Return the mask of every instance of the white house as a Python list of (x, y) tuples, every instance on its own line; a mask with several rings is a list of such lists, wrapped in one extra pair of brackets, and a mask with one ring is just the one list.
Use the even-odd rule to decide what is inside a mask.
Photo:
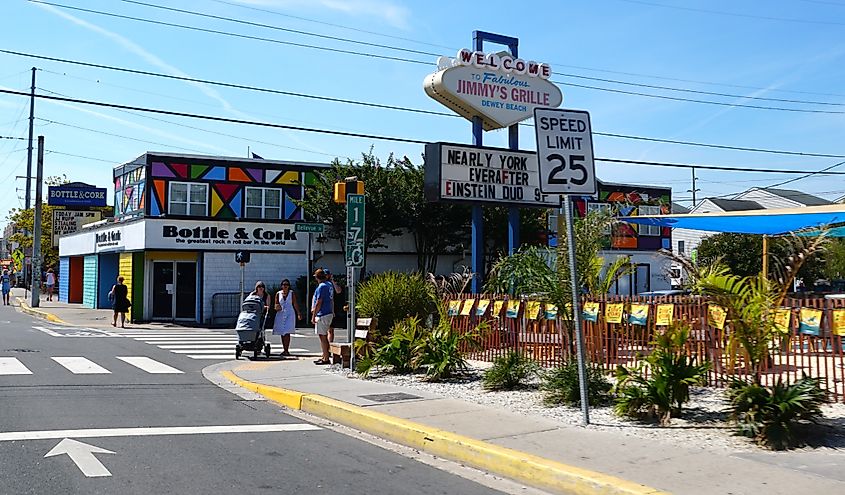
[[(832, 202), (810, 194), (795, 190), (755, 187), (736, 195), (733, 199), (713, 198), (707, 198), (698, 203), (689, 213), (729, 212), (762, 209), (791, 208), (807, 206), (818, 206), (832, 204)], [(673, 243), (672, 250), (675, 254), (679, 254), (694, 258), (699, 245), (704, 238), (714, 234), (714, 232), (678, 228), (673, 230), (672, 235)]]

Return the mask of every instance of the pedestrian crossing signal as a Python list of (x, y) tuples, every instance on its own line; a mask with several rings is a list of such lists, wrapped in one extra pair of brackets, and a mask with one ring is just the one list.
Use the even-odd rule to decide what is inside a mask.
[(335, 203), (345, 204), (346, 200), (347, 194), (364, 194), (364, 182), (360, 181), (348, 181), (344, 182), (336, 182), (334, 185), (334, 193), (333, 198)]
[(243, 264), (245, 263), (249, 263), (250, 261), (250, 255), (251, 253), (247, 251), (239, 251), (235, 253), (235, 262)]

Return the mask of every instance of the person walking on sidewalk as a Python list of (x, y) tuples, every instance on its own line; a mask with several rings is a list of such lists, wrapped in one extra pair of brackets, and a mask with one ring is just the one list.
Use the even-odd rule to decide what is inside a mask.
[[(334, 280), (331, 272), (328, 269), (324, 268), (323, 269), (329, 283), (331, 283), (334, 291), (334, 294), (339, 295), (342, 291), (341, 286)], [(334, 341), (334, 335), (333, 318), (328, 330), (328, 339), (330, 343)], [(334, 314), (334, 311), (331, 312)]]
[(46, 301), (52, 301), (53, 290), (55, 285), (56, 279), (54, 272), (52, 268), (48, 268), (45, 278), (45, 284), (47, 297)]
[(295, 294), (291, 289), (291, 285), (289, 279), (284, 279), (281, 283), (281, 289), (276, 293), (275, 310), (276, 312), (272, 331), (273, 335), (280, 335), (283, 347), (282, 356), (290, 356), (289, 347), (290, 347), (291, 335), (295, 330), (296, 324), (296, 320), (302, 320), (302, 318), (296, 298)]
[(328, 281), (327, 277), (323, 269), (319, 269), (315, 271), (314, 276), (319, 284), (316, 289), (313, 297), (311, 310), (312, 316), (312, 322), (315, 326), (315, 331), (320, 341), (322, 354), (321, 359), (314, 361), (318, 365), (326, 365), (330, 364), (328, 331), (334, 316), (333, 311), (334, 288), (332, 283)]
[(128, 298), (128, 288), (124, 283), (124, 277), (121, 276), (117, 278), (117, 283), (112, 288), (109, 294), (109, 298), (112, 302), (114, 314), (112, 326), (116, 327), (119, 315), (121, 322), (121, 328), (125, 328), (126, 314), (129, 310), (131, 306), (131, 302)]
[(10, 303), (11, 277), (8, 269), (4, 269), (0, 278), (0, 285), (2, 285), (2, 289), (3, 305), (9, 305)]

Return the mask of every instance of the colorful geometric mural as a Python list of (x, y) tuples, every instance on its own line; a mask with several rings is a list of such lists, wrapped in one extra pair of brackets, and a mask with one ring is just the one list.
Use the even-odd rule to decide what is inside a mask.
[(122, 175), (117, 176), (114, 180), (115, 192), (115, 215), (120, 216), (138, 214), (142, 212), (145, 206), (146, 200), (145, 189), (146, 173), (144, 167), (139, 167)]
[[(662, 214), (670, 214), (671, 196), (671, 190), (667, 188), (599, 183), (597, 199), (585, 197), (575, 200), (576, 215), (584, 217), (588, 208), (600, 208), (604, 205), (617, 211), (619, 216)], [(651, 226), (642, 226), (623, 223), (617, 223), (613, 228), (610, 236), (605, 239), (605, 247), (615, 249), (653, 251), (671, 248), (671, 229)]]
[(287, 170), (212, 164), (193, 164), (159, 161), (153, 161), (150, 166), (150, 173), (152, 180), (151, 196), (149, 202), (149, 216), (160, 216), (167, 213), (169, 182), (207, 183), (209, 187), (207, 200), (210, 217), (229, 220), (245, 217), (244, 200), (247, 187), (260, 187), (280, 190), (281, 199), (281, 220), (302, 221), (302, 209), (293, 201), (302, 199), (303, 183), (314, 180), (313, 173)]

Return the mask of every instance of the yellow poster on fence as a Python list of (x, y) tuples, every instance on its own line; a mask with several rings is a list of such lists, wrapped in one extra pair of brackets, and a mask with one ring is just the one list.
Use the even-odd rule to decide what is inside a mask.
[(656, 308), (656, 326), (668, 326), (672, 324), (674, 317), (674, 304), (658, 304)]
[(473, 299), (466, 299), (463, 303), (460, 313), (461, 316), (470, 316), (475, 300)]
[(714, 305), (708, 305), (708, 320), (709, 324), (719, 330), (724, 330), (727, 314), (726, 310), (720, 306)]
[(785, 334), (789, 333), (791, 320), (791, 309), (787, 308), (782, 308), (775, 311), (773, 317), (775, 329), (777, 331), (780, 333)]
[(506, 301), (503, 300), (497, 300), (493, 302), (493, 307), (491, 316), (495, 318), (497, 318), (501, 317), (501, 314)]
[(527, 317), (532, 320), (538, 319), (540, 314), (541, 304), (539, 301), (528, 301), (526, 307)]
[(583, 309), (583, 320), (591, 322), (598, 322), (599, 306), (599, 302), (585, 302)]
[(649, 312), (649, 304), (631, 304), (628, 318), (628, 322), (631, 324), (643, 326), (647, 325), (648, 316)]
[(833, 309), (832, 312), (832, 333), (835, 335), (845, 336), (845, 309)]
[(545, 304), (545, 318), (548, 320), (553, 320), (557, 318), (558, 314), (558, 309), (556, 305), (549, 303)]
[(459, 313), (461, 302), (461, 300), (450, 300), (448, 304), (448, 308), (447, 313), (448, 316), (457, 316)]
[(822, 310), (807, 308), (802, 308), (799, 312), (799, 333), (815, 336), (820, 336), (821, 324), (823, 314)]
[(608, 303), (605, 308), (605, 319), (608, 323), (617, 324), (621, 324), (622, 320), (623, 308), (623, 303)]
[(487, 299), (482, 299), (478, 301), (476, 309), (475, 315), (479, 317), (484, 316), (489, 306), (491, 301)]
[(520, 301), (516, 299), (513, 299), (508, 301), (506, 312), (506, 318), (517, 318), (518, 316), (520, 305)]

